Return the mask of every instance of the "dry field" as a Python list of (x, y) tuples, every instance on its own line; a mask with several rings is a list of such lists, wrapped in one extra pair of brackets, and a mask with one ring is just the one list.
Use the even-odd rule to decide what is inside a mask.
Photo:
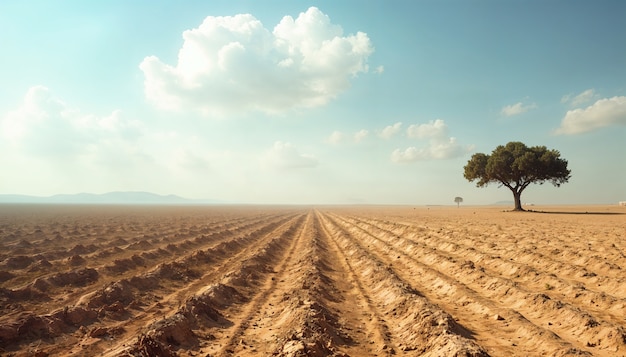
[(402, 355), (413, 356), (626, 356), (626, 207), (611, 206), (573, 207), (532, 207), (554, 213), (503, 212), (504, 207), (205, 207), (55, 206), (3, 205), (0, 213), (0, 356), (10, 356), (376, 356)]

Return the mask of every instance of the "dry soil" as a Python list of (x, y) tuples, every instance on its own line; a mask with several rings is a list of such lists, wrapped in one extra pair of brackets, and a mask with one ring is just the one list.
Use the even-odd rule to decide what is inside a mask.
[(0, 218), (0, 356), (258, 356), (626, 356), (626, 207), (606, 206), (531, 207), (538, 212), (507, 212), (505, 207), (413, 207), (373, 206), (333, 207), (207, 206), (185, 207), (1, 205)]

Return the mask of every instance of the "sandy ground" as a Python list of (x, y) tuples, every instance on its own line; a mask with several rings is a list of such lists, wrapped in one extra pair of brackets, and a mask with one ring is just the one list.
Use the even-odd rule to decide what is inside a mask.
[(540, 212), (505, 212), (506, 207), (398, 207), (390, 206), (268, 207), (175, 207), (1, 205), (0, 218), (0, 356), (306, 356), (626, 356), (626, 206), (528, 206)]

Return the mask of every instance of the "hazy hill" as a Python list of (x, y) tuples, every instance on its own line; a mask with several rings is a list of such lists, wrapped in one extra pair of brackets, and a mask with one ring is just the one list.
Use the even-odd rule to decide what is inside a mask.
[(86, 193), (70, 194), (60, 194), (46, 197), (40, 196), (17, 195), (11, 194), (0, 195), (0, 203), (38, 203), (61, 204), (200, 204), (217, 203), (216, 201), (208, 200), (193, 200), (174, 195), (160, 195), (148, 192), (142, 192), (132, 191), (130, 192), (112, 192), (101, 194)]

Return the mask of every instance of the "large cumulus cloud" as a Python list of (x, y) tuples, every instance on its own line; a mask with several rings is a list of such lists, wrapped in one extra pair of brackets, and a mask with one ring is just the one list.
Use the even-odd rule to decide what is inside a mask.
[(325, 104), (349, 87), (351, 78), (368, 70), (367, 60), (373, 49), (370, 39), (363, 31), (344, 36), (341, 26), (332, 24), (328, 16), (315, 7), (311, 7), (295, 19), (286, 15), (271, 32), (254, 16), (247, 14), (219, 17), (208, 16), (199, 27), (183, 32), (184, 44), (179, 51), (177, 65), (165, 64), (155, 56), (146, 57), (140, 65), (145, 77), (145, 93), (148, 99), (160, 108), (172, 110), (193, 109), (206, 115), (223, 117), (235, 113), (256, 112), (277, 113), (296, 108), (316, 107)]

